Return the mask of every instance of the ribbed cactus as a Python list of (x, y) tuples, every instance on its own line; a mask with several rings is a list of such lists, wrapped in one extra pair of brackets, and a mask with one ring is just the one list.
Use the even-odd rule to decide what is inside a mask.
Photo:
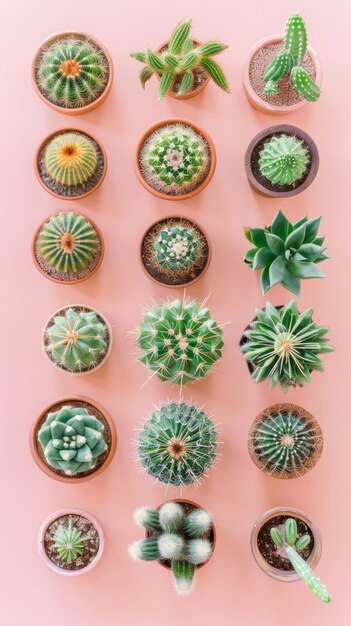
[(107, 451), (107, 446), (104, 435), (104, 426), (97, 418), (89, 414), (85, 408), (75, 407), (67, 405), (59, 410), (49, 414), (38, 431), (38, 440), (47, 463), (52, 467), (63, 471), (66, 475), (71, 476), (93, 469), (101, 455)]
[(136, 442), (137, 454), (143, 467), (149, 475), (166, 484), (187, 486), (193, 483), (200, 484), (203, 476), (207, 474), (216, 458), (218, 434), (212, 421), (207, 414), (192, 404), (168, 402), (156, 409), (146, 421), (140, 431)]
[(298, 553), (310, 543), (311, 538), (309, 534), (304, 535), (298, 538), (297, 524), (295, 518), (290, 518), (286, 520), (283, 528), (273, 527), (270, 532), (272, 541), (281, 551), (283, 550), (297, 574), (321, 601), (327, 603), (331, 602), (331, 597), (324, 584), (317, 578), (308, 564)]
[(137, 344), (141, 351), (138, 359), (162, 381), (169, 381), (176, 384), (184, 384), (205, 377), (210, 371), (213, 365), (221, 358), (223, 344), (222, 331), (216, 320), (211, 317), (209, 309), (202, 303), (184, 298), (183, 300), (169, 300), (155, 306), (146, 312), (137, 333)]
[(274, 136), (265, 143), (259, 155), (259, 159), (258, 163), (261, 174), (269, 180), (273, 185), (291, 185), (300, 180), (306, 171), (310, 160), (309, 153), (302, 140), (297, 139), (295, 136), (282, 134), (278, 136)]
[(45, 331), (45, 349), (52, 361), (59, 367), (73, 373), (84, 372), (95, 368), (106, 356), (108, 348), (108, 328), (94, 310), (86, 310), (71, 307), (62, 309), (55, 314), (48, 324)]
[(73, 34), (60, 36), (48, 44), (40, 53), (36, 61), (35, 73), (37, 86), (45, 98), (55, 105), (68, 109), (74, 109), (86, 106), (97, 100), (104, 91), (107, 85), (110, 71), (108, 61), (105, 55), (98, 45), (91, 39), (87, 37), (80, 37)]
[(72, 564), (75, 560), (83, 554), (84, 544), (87, 539), (73, 526), (72, 519), (70, 518), (67, 526), (61, 523), (57, 529), (54, 538), (54, 547), (57, 551), (60, 560), (68, 564)]
[(320, 96), (320, 90), (303, 67), (302, 65), (307, 49), (307, 33), (305, 23), (301, 16), (297, 14), (293, 14), (289, 18), (286, 25), (284, 43), (284, 47), (271, 62), (268, 66), (264, 76), (265, 86), (265, 94), (272, 96), (277, 95), (279, 90), (279, 80), (288, 73), (290, 73), (290, 81), (295, 90), (305, 99), (312, 102), (316, 101)]
[(51, 179), (60, 185), (68, 187), (72, 187), (85, 184), (93, 177), (98, 163), (98, 156), (96, 148), (91, 139), (86, 135), (77, 131), (69, 131), (55, 135), (49, 141), (45, 149), (45, 168), (47, 173)]
[(156, 260), (163, 270), (172, 275), (185, 272), (189, 270), (197, 259), (200, 245), (195, 231), (183, 226), (173, 225), (175, 226), (166, 226), (159, 231), (157, 239), (154, 242), (154, 248)]
[(76, 273), (88, 267), (97, 254), (99, 239), (96, 230), (88, 220), (83, 216), (76, 213), (68, 212), (60, 212), (49, 219), (40, 230), (37, 240), (38, 244), (38, 252), (47, 264), (58, 272), (69, 273)]

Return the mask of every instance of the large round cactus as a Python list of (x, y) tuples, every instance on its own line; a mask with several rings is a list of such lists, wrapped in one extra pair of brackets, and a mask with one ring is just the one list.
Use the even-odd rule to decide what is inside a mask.
[(136, 443), (138, 456), (147, 473), (161, 482), (175, 486), (181, 485), (185, 486), (195, 483), (200, 484), (203, 477), (210, 469), (216, 457), (218, 434), (212, 421), (207, 414), (192, 404), (169, 402), (156, 409), (144, 423), (141, 429)]
[(45, 151), (45, 165), (47, 173), (53, 181), (61, 185), (69, 187), (73, 186), (82, 185), (88, 181), (93, 175), (97, 167), (98, 157), (96, 148), (91, 140), (87, 135), (77, 132), (70, 131), (54, 135), (47, 145)]
[(142, 362), (162, 381), (169, 381), (176, 384), (184, 384), (206, 376), (215, 362), (221, 358), (223, 343), (221, 326), (211, 317), (209, 309), (202, 304), (195, 301), (184, 299), (167, 301), (156, 305), (146, 313), (138, 330), (137, 343), (141, 350), (138, 360)]
[(302, 140), (297, 139), (295, 136), (282, 134), (278, 136), (274, 136), (264, 144), (259, 156), (259, 167), (261, 174), (269, 180), (273, 184), (282, 186), (286, 185), (290, 186), (303, 177), (307, 169), (310, 160), (309, 153)]

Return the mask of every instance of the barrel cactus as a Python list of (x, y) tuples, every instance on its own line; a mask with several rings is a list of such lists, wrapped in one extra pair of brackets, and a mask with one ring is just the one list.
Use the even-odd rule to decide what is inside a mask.
[(279, 383), (284, 393), (291, 387), (302, 386), (310, 381), (312, 371), (323, 371), (323, 365), (319, 355), (334, 350), (327, 344), (329, 340), (325, 336), (328, 331), (328, 327), (318, 327), (313, 320), (313, 309), (309, 308), (302, 313), (298, 312), (295, 301), (291, 301), (281, 308), (277, 308), (268, 302), (264, 310), (256, 309), (256, 317), (245, 331), (241, 345), (241, 350), (249, 364), (253, 379), (257, 382), (270, 379), (270, 389)]
[(156, 260), (163, 270), (172, 275), (188, 271), (197, 259), (200, 245), (195, 232), (186, 227), (176, 225), (174, 226), (166, 226), (160, 230), (157, 240), (154, 243), (154, 247)]
[(294, 14), (289, 17), (286, 25), (284, 43), (284, 47), (275, 57), (268, 66), (264, 75), (265, 87), (265, 94), (272, 96), (278, 95), (279, 89), (279, 82), (282, 77), (289, 73), (292, 86), (304, 99), (313, 102), (319, 99), (320, 95), (320, 89), (302, 66), (307, 50), (307, 33), (305, 23), (302, 17), (298, 14)]
[(271, 225), (262, 229), (246, 227), (244, 231), (246, 237), (253, 247), (249, 249), (244, 258), (244, 263), (254, 270), (261, 269), (261, 286), (263, 295), (275, 285), (280, 284), (296, 295), (300, 295), (301, 287), (301, 279), (318, 278), (323, 278), (324, 274), (319, 267), (319, 263), (328, 258), (324, 253), (324, 237), (318, 236), (318, 232), (321, 216), (309, 220), (306, 216), (294, 224), (290, 223), (281, 211), (278, 211)]
[(97, 43), (90, 38), (73, 33), (59, 36), (48, 43), (38, 54), (35, 65), (35, 75), (36, 83), (41, 93), (49, 102), (66, 109), (75, 109), (84, 107), (96, 101), (102, 94), (106, 88), (109, 79), (110, 71), (108, 59)]
[(273, 184), (282, 186), (287, 185), (291, 186), (302, 178), (306, 172), (310, 160), (309, 153), (302, 140), (297, 139), (295, 136), (282, 134), (278, 136), (274, 136), (265, 143), (259, 155), (259, 167), (261, 174), (269, 180)]
[(175, 486), (187, 486), (194, 483), (199, 484), (210, 469), (216, 457), (218, 433), (212, 421), (206, 413), (191, 404), (171, 402), (167, 402), (156, 409), (144, 423), (139, 432), (136, 444), (137, 454), (143, 467), (148, 475), (163, 483)]
[(299, 552), (309, 545), (312, 537), (307, 533), (299, 537), (295, 518), (288, 518), (285, 522), (283, 527), (272, 527), (270, 531), (271, 539), (274, 544), (285, 556), (289, 561), (298, 575), (320, 600), (326, 603), (331, 602), (331, 596), (322, 582), (314, 573), (306, 561), (302, 557)]
[(74, 131), (69, 131), (54, 135), (49, 141), (45, 150), (45, 164), (46, 172), (53, 181), (60, 185), (68, 187), (72, 187), (85, 184), (92, 178), (96, 170), (98, 162), (98, 156), (96, 148), (91, 139), (86, 135), (82, 133)]
[(211, 316), (208, 308), (202, 303), (184, 298), (183, 300), (169, 300), (155, 306), (147, 311), (137, 332), (137, 344), (141, 350), (138, 360), (142, 362), (152, 372), (151, 376), (155, 375), (162, 381), (169, 381), (176, 384), (184, 384), (205, 377), (209, 372), (214, 364), (221, 358), (223, 344), (221, 327)]
[(60, 560), (68, 564), (72, 564), (75, 560), (83, 554), (84, 547), (87, 537), (84, 537), (78, 529), (73, 526), (72, 519), (70, 518), (67, 526), (60, 524), (57, 529), (54, 538), (54, 547), (57, 551)]

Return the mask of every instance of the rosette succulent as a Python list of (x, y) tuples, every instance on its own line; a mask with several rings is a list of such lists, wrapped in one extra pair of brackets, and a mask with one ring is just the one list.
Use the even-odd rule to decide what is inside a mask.
[(54, 537), (54, 547), (57, 551), (59, 558), (66, 563), (70, 564), (83, 554), (84, 547), (87, 537), (85, 537), (73, 526), (72, 519), (70, 519), (67, 526), (60, 524), (58, 527)]
[(303, 141), (298, 139), (292, 135), (281, 134), (266, 141), (259, 155), (259, 159), (258, 163), (261, 174), (269, 180), (272, 184), (284, 186), (285, 185), (291, 186), (302, 178), (306, 171), (310, 160), (309, 151), (305, 146)]
[(324, 237), (318, 236), (318, 232), (321, 216), (309, 220), (306, 216), (294, 224), (290, 223), (280, 210), (275, 217), (271, 225), (262, 229), (246, 227), (244, 231), (246, 237), (253, 246), (249, 249), (244, 258), (244, 262), (254, 270), (261, 269), (261, 281), (262, 293), (264, 294), (273, 286), (280, 284), (296, 295), (300, 295), (301, 285), (301, 279), (318, 278), (324, 277), (324, 273), (319, 269), (319, 263), (328, 258), (324, 253)]
[(223, 344), (222, 331), (216, 320), (211, 317), (209, 309), (202, 303), (184, 298), (183, 300), (170, 300), (156, 305), (146, 312), (137, 333), (137, 344), (141, 351), (138, 359), (162, 381), (169, 381), (176, 384), (184, 384), (205, 377), (209, 372), (214, 364), (221, 358)]
[(64, 406), (57, 411), (49, 413), (38, 432), (38, 440), (46, 461), (51, 467), (61, 470), (68, 476), (74, 476), (79, 473), (93, 470), (100, 456), (108, 450), (104, 435), (104, 425), (94, 416), (89, 414), (85, 408), (69, 406)]
[(49, 141), (45, 149), (45, 165), (46, 171), (51, 179), (61, 186), (72, 187), (85, 184), (93, 177), (98, 163), (98, 156), (96, 148), (91, 139), (86, 135), (82, 133), (74, 131), (68, 131), (53, 136)]
[(138, 457), (147, 474), (163, 483), (175, 486), (187, 486), (194, 483), (199, 484), (210, 469), (216, 457), (218, 433), (212, 421), (207, 414), (193, 405), (184, 403), (167, 402), (156, 409), (144, 423), (135, 442)]
[(283, 391), (288, 391), (290, 386), (301, 386), (309, 382), (313, 371), (323, 371), (323, 365), (319, 355), (334, 350), (328, 344), (328, 340), (325, 336), (328, 331), (327, 327), (318, 327), (313, 320), (313, 309), (309, 308), (302, 313), (298, 312), (295, 301), (291, 301), (281, 308), (277, 308), (268, 302), (264, 310), (256, 309), (256, 317), (245, 331), (241, 344), (241, 349), (249, 365), (254, 381), (260, 382), (268, 378), (272, 389), (279, 382)]

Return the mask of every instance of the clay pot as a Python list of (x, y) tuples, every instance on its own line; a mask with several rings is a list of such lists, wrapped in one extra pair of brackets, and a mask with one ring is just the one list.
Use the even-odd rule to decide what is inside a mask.
[[(216, 165), (216, 153), (214, 145), (208, 133), (194, 123), (182, 118), (170, 118), (157, 122), (146, 130), (140, 139), (136, 148), (134, 160), (134, 167), (136, 175), (139, 181), (145, 189), (158, 198), (171, 201), (181, 201), (190, 199), (200, 193), (209, 183), (213, 176)], [(210, 167), (207, 176), (199, 186), (188, 193), (176, 195), (168, 195), (159, 191), (155, 190), (152, 186), (147, 183), (142, 175), (139, 164), (139, 155), (143, 145), (150, 135), (158, 129), (168, 125), (173, 125), (178, 123), (190, 126), (193, 130), (204, 138), (208, 145), (210, 153)]]
[[(104, 45), (96, 38), (84, 32), (68, 31), (65, 31), (53, 34), (42, 42), (37, 49), (32, 63), (31, 72), (31, 78), (33, 87), (39, 98), (54, 110), (65, 115), (70, 115), (75, 116), (84, 114), (92, 111), (102, 104), (110, 93), (113, 81), (114, 71), (112, 57)], [(55, 104), (49, 101), (41, 92), (36, 83), (35, 68), (38, 57), (43, 49), (55, 41), (67, 36), (71, 34), (90, 39), (99, 47), (107, 59), (109, 67), (109, 76), (107, 84), (103, 92), (96, 100), (85, 106), (74, 108), (66, 108)]]
[[(195, 97), (203, 91), (208, 85), (210, 81), (210, 76), (208, 76), (206, 80), (194, 90), (185, 93), (185, 94), (178, 96), (175, 92), (171, 91), (167, 92), (167, 96), (171, 97), (177, 100), (183, 100)], [(157, 50), (158, 53), (169, 45), (169, 40), (166, 40)], [(203, 45), (199, 41), (194, 39), (193, 41), (196, 46)], [(158, 81), (160, 81), (160, 75), (155, 71), (155, 75)]]
[[(297, 103), (290, 106), (284, 106), (276, 105), (266, 102), (256, 94), (251, 84), (249, 77), (249, 70), (252, 58), (260, 49), (272, 44), (280, 43), (284, 39), (284, 35), (279, 34), (266, 37), (260, 40), (252, 47), (248, 53), (244, 63), (242, 76), (244, 89), (248, 100), (253, 107), (265, 113), (278, 114), (286, 114), (294, 112), (305, 106), (308, 102), (304, 99)], [(310, 54), (313, 60), (316, 70), (316, 77), (315, 81), (318, 86), (321, 86), (322, 76), (322, 71), (319, 59), (316, 53), (312, 47), (308, 46), (307, 50)]]
[[(69, 128), (65, 127), (50, 133), (41, 141), (35, 153), (34, 160), (34, 169), (37, 180), (46, 192), (59, 199), (65, 201), (76, 201), (87, 197), (96, 191), (102, 183), (106, 175), (107, 169), (107, 155), (104, 147), (93, 135), (80, 128)], [(95, 186), (85, 193), (77, 196), (64, 196), (56, 193), (46, 186), (40, 174), (39, 165), (38, 163), (40, 154), (43, 147), (55, 136), (59, 134), (71, 131), (81, 133), (91, 138), (99, 147), (103, 156), (104, 165), (103, 166), (103, 171)]]
[[(296, 195), (305, 190), (313, 181), (318, 171), (319, 165), (319, 155), (317, 147), (312, 138), (305, 132), (301, 129), (292, 125), (283, 124), (271, 126), (262, 130), (251, 140), (246, 151), (244, 162), (245, 170), (249, 183), (253, 190), (262, 195), (268, 197), (288, 197)], [(310, 155), (310, 162), (309, 169), (305, 175), (301, 180), (296, 182), (296, 186), (291, 185), (289, 189), (285, 190), (279, 190), (279, 185), (272, 185), (268, 179), (261, 175), (259, 179), (255, 170), (258, 170), (259, 151), (258, 146), (275, 135), (282, 135), (280, 134), (293, 135), (298, 139), (303, 141)]]
[(36, 243), (38, 235), (43, 227), (50, 219), (52, 217), (62, 212), (63, 211), (59, 211), (42, 221), (35, 233), (32, 239), (31, 252), (33, 261), (36, 267), (44, 277), (58, 284), (65, 285), (75, 285), (92, 277), (100, 267), (104, 256), (105, 248), (103, 236), (99, 228), (92, 219), (77, 211), (70, 210), (69, 213), (74, 213), (83, 217), (92, 225), (95, 230), (100, 241), (100, 256), (95, 266), (92, 270), (83, 277), (76, 280), (61, 280), (49, 274), (43, 270), (38, 261), (35, 249), (36, 249)]
[[(113, 419), (106, 410), (97, 402), (83, 396), (78, 395), (73, 397), (69, 396), (51, 404), (44, 409), (36, 419), (32, 425), (29, 440), (30, 448), (33, 459), (38, 467), (49, 477), (61, 482), (72, 484), (82, 483), (90, 480), (102, 473), (110, 464), (114, 456), (117, 445), (117, 434)], [(86, 404), (90, 404), (102, 414), (108, 424), (111, 437), (111, 443), (109, 452), (103, 464), (89, 474), (79, 477), (63, 475), (58, 474), (49, 464), (44, 461), (38, 449), (38, 445), (37, 434), (42, 422), (47, 416), (47, 414), (51, 412), (60, 405), (68, 405), (73, 402), (79, 401)]]
[[(74, 508), (70, 509), (61, 509), (51, 514), (45, 519), (40, 528), (38, 538), (38, 550), (40, 556), (47, 567), (56, 573), (66, 576), (79, 576), (87, 573), (96, 567), (102, 556), (104, 550), (105, 542), (104, 533), (102, 527), (95, 517), (86, 511), (78, 508)], [(73, 570), (66, 570), (55, 565), (48, 556), (45, 549), (45, 534), (48, 527), (54, 520), (63, 516), (71, 514), (79, 515), (85, 518), (94, 526), (98, 533), (99, 537), (99, 546), (98, 551), (93, 561), (87, 566), (81, 569)]]

